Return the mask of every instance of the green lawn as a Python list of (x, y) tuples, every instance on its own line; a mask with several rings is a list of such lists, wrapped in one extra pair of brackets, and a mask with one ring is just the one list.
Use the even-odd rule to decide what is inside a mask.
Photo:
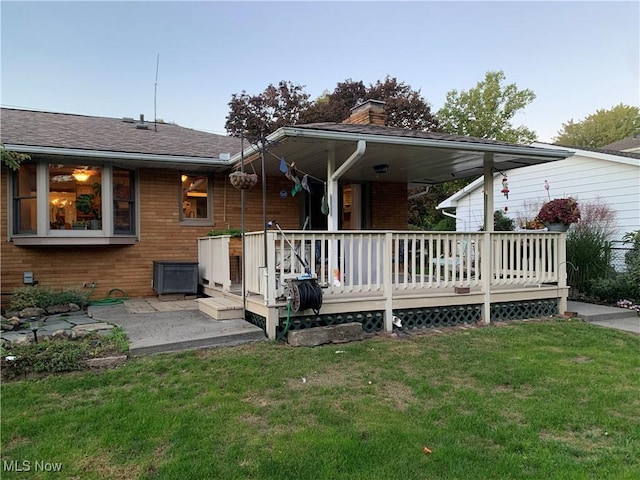
[[(459, 329), (399, 339), (377, 338), (357, 343), (300, 349), (273, 343), (134, 359), (119, 369), (5, 382), (2, 386), (2, 478), (56, 479), (337, 479), (544, 479), (640, 479), (640, 337), (572, 321), (547, 321), (468, 330)], [(46, 472), (42, 462), (61, 463), (61, 472)], [(14, 460), (31, 471), (16, 473)], [(425, 446), (433, 453), (422, 453)]]

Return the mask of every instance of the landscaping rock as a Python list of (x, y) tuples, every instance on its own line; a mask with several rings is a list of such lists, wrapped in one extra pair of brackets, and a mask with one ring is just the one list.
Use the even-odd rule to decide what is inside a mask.
[(7, 323), (2, 323), (1, 328), (4, 331), (11, 331), (15, 328), (14, 325)]
[(34, 341), (34, 339), (32, 335), (28, 335), (24, 334), (26, 335), (21, 335), (13, 340), (13, 343), (17, 345), (30, 343)]
[(58, 330), (54, 332), (49, 336), (53, 339), (65, 339), (69, 337), (68, 332), (64, 330)]
[(37, 307), (30, 307), (23, 309), (20, 313), (20, 317), (24, 318), (39, 317), (45, 315), (45, 310), (41, 308)]
[(288, 334), (288, 343), (293, 346), (316, 346), (329, 343), (342, 343), (364, 339), (364, 333), (361, 323), (353, 322), (344, 324), (322, 327), (318, 327), (300, 330), (290, 331)]
[(81, 310), (81, 307), (74, 303), (69, 303), (68, 306), (70, 312), (77, 312)]
[(47, 314), (52, 315), (58, 314), (61, 313), (66, 313), (70, 311), (70, 306), (68, 305), (55, 305), (48, 307), (46, 310)]
[(12, 317), (8, 320), (9, 324), (15, 327), (19, 326), (22, 323), (20, 319), (19, 318), (14, 316), (15, 317)]
[(124, 364), (127, 360), (127, 356), (123, 355), (119, 356), (116, 356), (99, 358), (95, 358), (86, 360), (86, 363), (89, 368), (107, 368), (119, 366)]

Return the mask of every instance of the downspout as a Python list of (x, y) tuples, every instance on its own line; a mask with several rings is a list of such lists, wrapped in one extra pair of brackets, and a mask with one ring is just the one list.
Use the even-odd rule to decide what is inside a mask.
[(362, 140), (358, 140), (356, 149), (340, 167), (334, 171), (333, 168), (335, 164), (335, 151), (331, 148), (327, 171), (328, 185), (329, 204), (328, 227), (329, 231), (338, 231), (338, 181), (351, 166), (353, 166), (364, 154), (366, 150), (366, 141)]
[[(329, 212), (327, 222), (329, 232), (338, 232), (338, 200), (339, 196), (338, 181), (343, 174), (355, 163), (363, 156), (366, 150), (366, 141), (362, 140), (358, 140), (356, 149), (342, 165), (337, 169), (335, 169), (335, 148), (330, 148), (327, 166), (327, 170), (329, 205)], [(338, 247), (337, 242), (330, 242), (329, 247), (329, 253), (332, 283), (334, 285), (340, 285), (340, 273), (338, 265)]]

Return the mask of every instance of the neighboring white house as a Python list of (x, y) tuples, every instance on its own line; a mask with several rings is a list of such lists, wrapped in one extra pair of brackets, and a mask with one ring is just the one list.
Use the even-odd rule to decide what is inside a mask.
[[(615, 234), (613, 240), (619, 240), (627, 232), (640, 230), (640, 152), (627, 152), (598, 149), (578, 149), (570, 148), (575, 154), (563, 160), (496, 173), (494, 184), (494, 210), (502, 210), (506, 216), (514, 220), (517, 229), (523, 220), (533, 220), (542, 204), (550, 199), (574, 196), (578, 202), (599, 200), (614, 209), (617, 213)], [(457, 231), (478, 231), (483, 224), (483, 181), (481, 177), (439, 204), (437, 208), (449, 215), (455, 214)], [(501, 193), (503, 173), (506, 175), (509, 192), (508, 199)], [(532, 146), (554, 149), (568, 149), (564, 147), (535, 142)], [(549, 190), (545, 190), (545, 181), (549, 183)]]

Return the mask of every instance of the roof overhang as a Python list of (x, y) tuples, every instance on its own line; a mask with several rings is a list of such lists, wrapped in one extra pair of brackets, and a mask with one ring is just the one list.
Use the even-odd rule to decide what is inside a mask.
[(230, 161), (217, 158), (150, 154), (124, 152), (76, 149), (10, 144), (4, 144), (4, 148), (12, 151), (34, 155), (43, 155), (74, 159), (80, 159), (88, 164), (96, 163), (96, 160), (109, 160), (112, 164), (130, 167), (163, 168), (174, 167), (194, 170), (229, 169)]
[[(494, 169), (501, 171), (564, 159), (573, 153), (567, 150), (549, 149), (518, 145), (485, 143), (468, 139), (462, 141), (421, 138), (408, 132), (406, 136), (397, 134), (398, 129), (394, 129), (395, 135), (356, 133), (300, 126), (281, 128), (267, 137), (268, 151), (265, 160), (267, 175), (277, 175), (279, 171), (279, 158), (283, 156), (289, 165), (294, 162), (300, 171), (322, 180), (326, 179), (329, 150), (334, 149), (337, 170), (356, 149), (359, 141), (366, 141), (366, 150), (360, 159), (344, 172), (342, 181), (369, 181), (402, 182), (414, 186), (435, 184), (457, 179), (477, 176), (483, 173), (485, 153), (493, 154)], [(251, 163), (257, 172), (261, 172), (260, 146), (252, 145), (244, 150), (245, 164)], [(389, 165), (386, 174), (375, 173), (375, 165)], [(239, 166), (242, 154), (235, 154), (230, 161)]]

